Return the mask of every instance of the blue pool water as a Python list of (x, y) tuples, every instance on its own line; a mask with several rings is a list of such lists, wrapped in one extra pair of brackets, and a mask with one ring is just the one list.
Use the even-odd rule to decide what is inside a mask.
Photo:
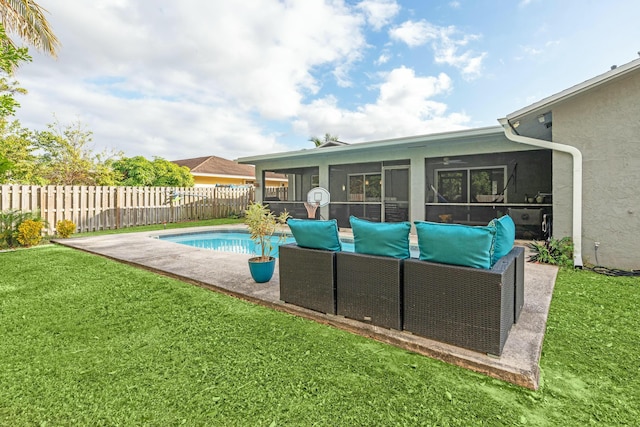
[[(242, 232), (234, 232), (216, 231), (214, 232), (207, 232), (160, 236), (159, 239), (209, 250), (251, 255), (260, 255), (260, 247), (251, 240), (248, 233)], [(352, 242), (348, 242), (342, 241), (344, 251), (353, 251), (354, 247)], [(278, 238), (273, 236), (274, 250), (273, 256), (278, 257)], [(291, 236), (285, 240), (283, 244), (294, 243), (295, 239)]]

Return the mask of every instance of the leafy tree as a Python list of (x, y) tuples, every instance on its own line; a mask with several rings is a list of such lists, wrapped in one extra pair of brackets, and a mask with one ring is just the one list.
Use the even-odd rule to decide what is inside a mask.
[(5, 176), (6, 172), (13, 168), (13, 163), (7, 159), (4, 155), (0, 154), (0, 183), (4, 183)]
[(96, 155), (88, 145), (92, 140), (92, 132), (85, 130), (79, 121), (62, 127), (57, 120), (49, 125), (47, 131), (35, 132), (34, 145), (39, 153), (37, 160), (39, 172), (49, 185), (100, 185), (117, 182), (113, 170), (108, 165), (108, 159), (122, 153), (115, 153), (111, 156), (104, 152)]
[[(44, 15), (47, 11), (32, 0), (0, 0), (0, 16), (2, 25), (9, 33), (16, 33), (22, 39), (37, 49), (56, 57), (58, 48), (60, 44)], [(8, 44), (15, 48), (15, 45), (12, 40), (7, 38), (2, 44)]]
[(5, 118), (14, 114), (17, 107), (19, 107), (19, 103), (15, 100), (14, 95), (18, 93), (25, 94), (26, 90), (18, 86), (18, 82), (12, 79), (13, 73), (21, 62), (29, 62), (31, 59), (26, 48), (17, 48), (10, 43), (2, 26), (0, 24), (0, 120), (4, 120)]
[(29, 144), (24, 140), (25, 132), (20, 127), (18, 122), (9, 123), (6, 119), (14, 114), (19, 105), (14, 96), (18, 93), (25, 94), (26, 90), (18, 86), (18, 82), (12, 79), (13, 73), (20, 63), (31, 60), (27, 48), (17, 48), (11, 44), (2, 25), (0, 25), (0, 183), (9, 182), (9, 174), (19, 175), (27, 172), (22, 169), (27, 165), (21, 162), (23, 156), (15, 156), (16, 152), (24, 153), (24, 148)]
[(150, 161), (142, 156), (137, 156), (130, 158), (122, 158), (114, 161), (112, 165), (113, 170), (118, 174), (119, 178), (117, 185), (130, 186), (152, 186), (155, 179), (155, 173), (153, 165)]
[(324, 139), (322, 139), (318, 137), (310, 137), (309, 141), (314, 143), (316, 147), (318, 147), (325, 143), (330, 142), (337, 142), (339, 137), (327, 133), (324, 135)]
[(192, 187), (194, 184), (194, 179), (190, 172), (189, 168), (185, 166), (180, 166), (170, 161), (157, 157), (152, 161), (156, 171), (156, 180), (154, 184), (156, 186)]
[(194, 185), (194, 180), (188, 168), (174, 163), (158, 157), (151, 161), (141, 156), (129, 158), (124, 158), (114, 161), (112, 166), (115, 172), (121, 175), (120, 185), (131, 186), (165, 186), (190, 187)]
[(0, 167), (0, 183), (14, 183), (42, 185), (47, 183), (45, 179), (41, 177), (38, 171), (39, 165), (36, 157), (34, 153), (35, 148), (33, 144), (33, 132), (21, 126), (18, 120), (9, 123), (5, 119), (0, 119), (0, 159), (5, 159), (8, 164), (7, 168)]

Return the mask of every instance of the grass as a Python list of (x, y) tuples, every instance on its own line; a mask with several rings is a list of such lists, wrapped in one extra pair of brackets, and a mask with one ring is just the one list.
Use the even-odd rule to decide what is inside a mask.
[(53, 245), (0, 254), (0, 425), (244, 425), (267, 426), (292, 425), (436, 425), (440, 426), (507, 425), (634, 425), (640, 417), (640, 365), (636, 347), (640, 339), (640, 287), (639, 278), (614, 278), (585, 271), (561, 270), (556, 284), (541, 361), (542, 379), (540, 390), (532, 391), (323, 325), (255, 305), (93, 255)]

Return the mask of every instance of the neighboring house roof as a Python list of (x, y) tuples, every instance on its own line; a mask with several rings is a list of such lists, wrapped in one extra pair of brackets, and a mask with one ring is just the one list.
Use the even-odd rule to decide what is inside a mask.
[[(246, 164), (240, 164), (234, 161), (215, 156), (205, 156), (196, 158), (177, 160), (171, 161), (180, 166), (188, 166), (193, 176), (217, 176), (232, 177), (248, 179), (255, 179), (255, 166)], [(278, 174), (267, 172), (266, 178), (276, 180), (285, 180), (288, 178), (283, 174)]]
[(337, 141), (329, 141), (325, 142), (315, 148), (323, 148), (327, 147), (340, 146), (349, 145), (348, 143), (335, 140)]

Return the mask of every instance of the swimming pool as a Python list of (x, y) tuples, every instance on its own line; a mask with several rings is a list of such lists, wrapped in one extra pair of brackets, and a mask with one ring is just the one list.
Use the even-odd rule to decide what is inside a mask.
[[(204, 249), (250, 255), (260, 255), (260, 247), (251, 240), (248, 232), (244, 232), (235, 230), (217, 230), (208, 232), (199, 232), (157, 236), (158, 239)], [(342, 250), (348, 252), (355, 252), (353, 241), (341, 238)], [(278, 248), (279, 246), (278, 237), (273, 237), (274, 252), (271, 256), (278, 257)], [(411, 258), (418, 258), (419, 250), (416, 246), (410, 246)], [(282, 244), (295, 243), (293, 236), (289, 235)]]
[[(162, 236), (158, 236), (159, 239), (204, 249), (250, 255), (260, 255), (260, 247), (251, 240), (247, 232), (219, 230), (217, 231), (179, 234)], [(352, 242), (342, 241), (343, 250), (348, 251), (353, 251), (354, 247)], [(271, 238), (274, 245), (274, 252), (273, 256), (278, 257), (278, 237)], [(293, 236), (289, 236), (282, 244), (295, 243)]]

